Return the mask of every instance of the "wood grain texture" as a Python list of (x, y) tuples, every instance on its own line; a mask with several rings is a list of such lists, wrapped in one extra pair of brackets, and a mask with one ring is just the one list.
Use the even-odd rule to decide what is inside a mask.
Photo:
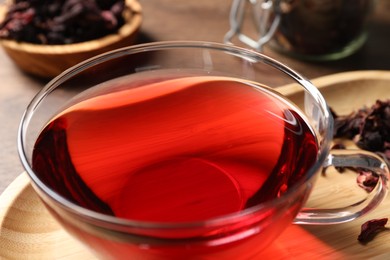
[[(68, 235), (49, 214), (29, 184), (29, 180), (26, 174), (22, 174), (12, 183), (0, 197), (0, 259), (94, 259), (87, 249)], [(323, 259), (327, 260), (342, 259), (390, 259), (390, 228), (377, 235), (374, 240), (365, 245), (358, 243), (357, 239), (361, 224), (370, 219), (390, 217), (390, 198), (388, 197), (376, 210), (361, 218), (349, 223), (330, 226), (304, 226), (292, 225), (267, 249), (257, 259)], [(359, 71), (332, 75), (319, 78), (312, 81), (321, 91), (332, 108), (341, 114), (347, 113), (364, 105), (370, 105), (377, 99), (390, 99), (390, 71)], [(310, 206), (327, 207), (336, 207), (357, 201), (367, 195), (356, 185), (356, 174), (352, 172), (341, 174), (334, 171), (320, 178), (308, 203)], [(282, 92), (294, 95), (297, 86), (290, 85), (282, 88)]]
[(63, 230), (51, 216), (30, 185), (28, 176), (24, 173), (17, 177), (13, 183), (4, 191), (0, 198), (0, 259), (96, 259), (80, 243), (74, 240)]
[[(142, 20), (142, 10), (141, 6), (137, 0), (126, 0), (126, 4), (129, 8), (124, 11), (124, 15), (126, 22), (119, 30), (118, 33), (109, 35), (98, 39), (80, 43), (60, 45), (46, 45), (32, 44), (24, 42), (18, 42), (10, 40), (0, 40), (0, 43), (10, 58), (25, 72), (44, 78), (51, 78), (59, 74), (68, 68), (82, 61), (102, 53), (118, 48), (130, 45), (135, 42)], [(0, 10), (0, 20), (5, 8), (5, 4)]]

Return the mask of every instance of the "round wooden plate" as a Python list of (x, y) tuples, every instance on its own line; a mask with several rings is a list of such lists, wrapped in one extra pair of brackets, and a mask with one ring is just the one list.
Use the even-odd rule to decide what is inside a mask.
[(89, 251), (77, 241), (70, 237), (50, 215), (31, 186), (30, 181), (26, 173), (24, 173), (19, 176), (11, 183), (0, 197), (0, 259), (95, 259)]
[[(95, 259), (93, 255), (82, 245), (65, 232), (50, 215), (39, 199), (30, 185), (27, 174), (23, 173), (8, 187), (0, 197), (0, 259)], [(390, 259), (390, 229), (385, 230), (377, 235), (374, 240), (364, 245), (357, 241), (361, 224), (370, 219), (390, 217), (390, 198), (387, 198), (376, 210), (361, 218), (352, 222), (329, 226), (304, 226), (292, 225), (266, 250), (262, 254), (259, 259), (381, 259)], [(319, 78), (312, 81), (321, 91), (332, 108), (339, 114), (346, 114), (365, 105), (371, 105), (378, 99), (390, 99), (390, 71), (357, 71), (337, 74)], [(352, 197), (358, 197), (362, 195), (362, 190), (356, 186), (356, 175), (352, 173), (340, 174), (332, 171), (319, 180), (309, 202), (317, 206), (326, 207), (327, 205), (338, 206), (345, 205), (346, 199), (350, 204)], [(292, 97), (297, 90), (295, 85), (281, 87), (282, 92)]]

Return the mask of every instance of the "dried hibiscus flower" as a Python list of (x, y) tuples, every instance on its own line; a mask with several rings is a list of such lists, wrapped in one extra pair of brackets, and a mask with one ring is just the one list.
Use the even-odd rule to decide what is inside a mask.
[(6, 39), (37, 44), (65, 44), (81, 42), (99, 38), (115, 32), (124, 24), (124, 19), (122, 13), (125, 7), (124, 0), (15, 0), (10, 4), (4, 19), (0, 24), (0, 39)]
[(377, 100), (375, 104), (371, 107), (364, 107), (346, 116), (338, 116), (334, 111), (332, 113), (335, 119), (334, 132), (334, 137), (341, 137), (353, 140), (359, 148), (377, 153), (387, 160), (390, 160), (390, 100), (385, 101)]
[(358, 237), (358, 241), (362, 243), (366, 243), (372, 240), (377, 233), (386, 229), (385, 226), (387, 224), (388, 218), (384, 218), (380, 219), (376, 219), (370, 220), (362, 224), (361, 228), (361, 232)]
[[(334, 127), (334, 138), (346, 138), (352, 140), (359, 148), (377, 153), (379, 155), (387, 162), (390, 160), (390, 100), (385, 101), (377, 100), (373, 106), (369, 107), (364, 107), (345, 116), (338, 116), (332, 109), (331, 111), (335, 120)], [(376, 173), (357, 168), (349, 168), (359, 174), (357, 180), (358, 185), (369, 192), (375, 187), (379, 179)], [(343, 144), (335, 144), (332, 149), (344, 149)], [(340, 172), (344, 172), (345, 168), (340, 167), (336, 169)]]
[(357, 182), (359, 186), (368, 192), (371, 192), (375, 187), (379, 179), (379, 176), (375, 173), (370, 171), (358, 170), (358, 174), (359, 174), (357, 178)]

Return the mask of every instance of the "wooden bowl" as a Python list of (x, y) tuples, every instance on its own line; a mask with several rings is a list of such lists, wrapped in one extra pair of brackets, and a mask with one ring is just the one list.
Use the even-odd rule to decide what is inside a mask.
[[(142, 10), (141, 6), (137, 0), (125, 0), (127, 8), (124, 12), (125, 24), (120, 28), (116, 34), (112, 34), (98, 39), (73, 44), (55, 45), (50, 45), (34, 44), (23, 42), (18, 42), (11, 40), (0, 40), (0, 43), (6, 52), (16, 65), (26, 72), (33, 75), (44, 78), (51, 78), (56, 76), (68, 68), (84, 60), (99, 54), (118, 48), (127, 46), (134, 43), (140, 26), (142, 21)], [(0, 20), (2, 20), (5, 14), (5, 5), (0, 12)]]

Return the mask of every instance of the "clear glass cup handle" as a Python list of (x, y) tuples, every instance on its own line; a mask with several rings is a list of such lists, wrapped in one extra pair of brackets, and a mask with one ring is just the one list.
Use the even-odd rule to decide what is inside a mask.
[(381, 203), (382, 200), (386, 197), (388, 190), (389, 169), (385, 161), (378, 156), (370, 152), (363, 151), (343, 150), (332, 150), (328, 156), (323, 166), (326, 168), (330, 166), (341, 167), (352, 167), (361, 168), (370, 171), (375, 172), (379, 177), (376, 187), (370, 192), (366, 198), (357, 203), (341, 208), (330, 209), (308, 208), (303, 208), (294, 221), (295, 224), (302, 224), (325, 225), (342, 223), (351, 221), (363, 215), (372, 210)]
[[(280, 22), (281, 17), (279, 10), (280, 0), (233, 0), (230, 15), (229, 14), (230, 30), (225, 34), (224, 43), (231, 44), (234, 37), (237, 36), (237, 39), (248, 46), (259, 51), (262, 51), (263, 47), (273, 36)], [(242, 32), (246, 3), (248, 2), (251, 6), (253, 13), (254, 24), (259, 34), (259, 39), (254, 39)]]

